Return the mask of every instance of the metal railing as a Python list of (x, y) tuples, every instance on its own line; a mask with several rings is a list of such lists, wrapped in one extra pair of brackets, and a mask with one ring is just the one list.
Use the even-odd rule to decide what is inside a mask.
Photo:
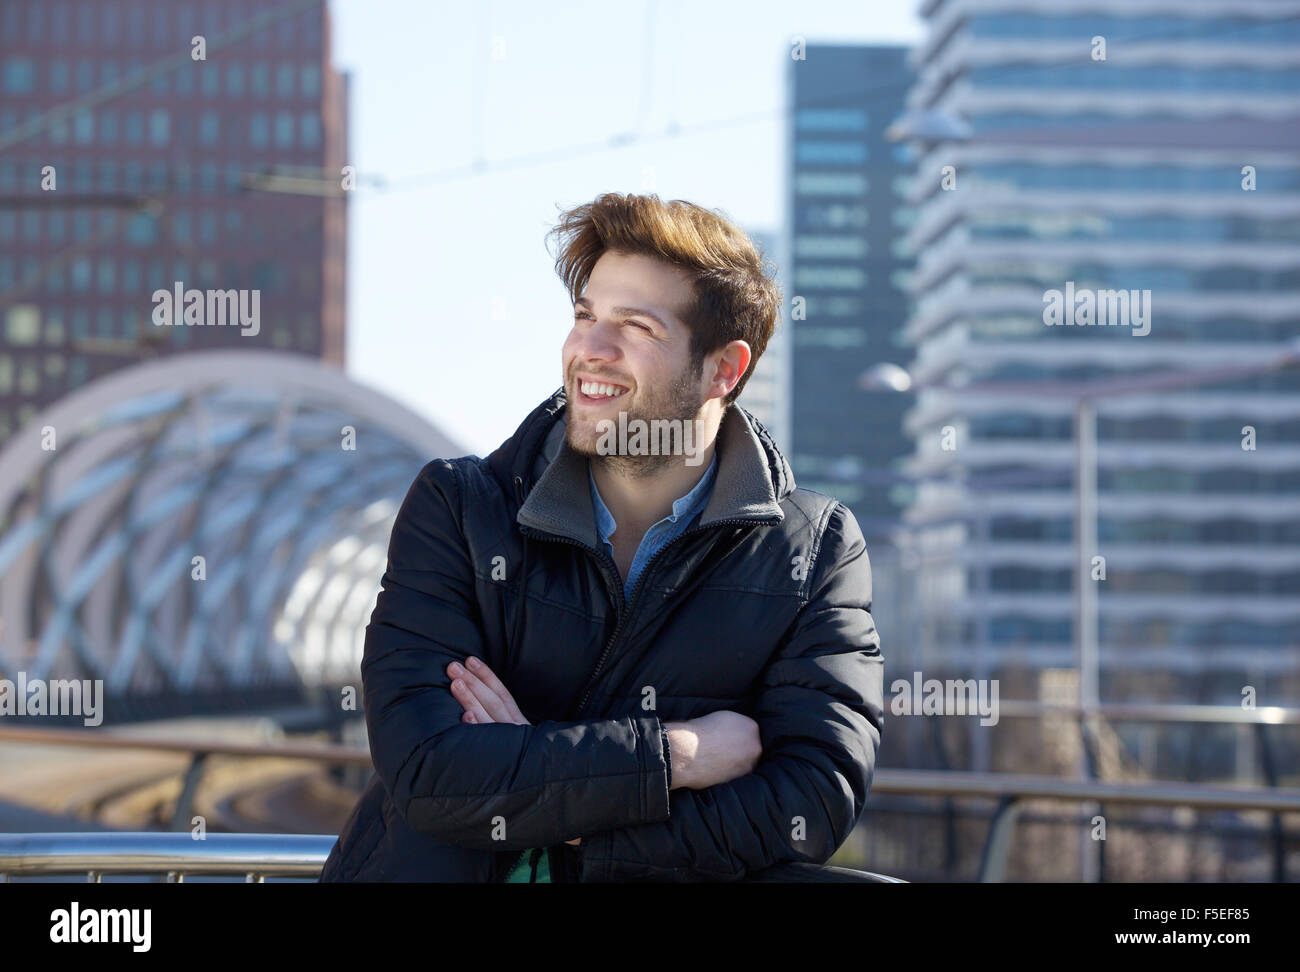
[[(1300, 812), (1300, 789), (1279, 787), (1274, 773), (1267, 788), (1178, 783), (1123, 783), (997, 773), (880, 769), (873, 775), (872, 794), (945, 798), (983, 798), (998, 801), (982, 852), (978, 880), (985, 882), (1003, 881), (1016, 822), (1025, 801), (1035, 799), (1077, 803), (1268, 812), (1274, 814), (1274, 839), (1279, 851), (1285, 838), (1280, 814)], [(196, 873), (212, 873), (219, 864), (222, 873), (318, 875), (335, 837), (211, 834), (205, 840), (217, 842), (205, 849), (188, 833), (88, 834), (0, 835), (0, 842), (66, 838), (66, 847), (132, 847), (127, 837), (176, 853), (178, 860), (197, 862)], [(114, 732), (16, 728), (0, 728), (0, 740), (189, 753), (192, 758), (174, 817), (174, 829), (182, 830), (208, 756), (299, 758), (329, 765), (371, 766), (370, 752), (353, 746), (293, 743), (256, 744), (154, 739)], [(1151, 706), (1101, 704), (1086, 711), (1121, 721), (1238, 722), (1258, 726), (1300, 722), (1300, 710), (1273, 708), (1246, 712), (1233, 707)], [(257, 856), (258, 848), (272, 850), (281, 839), (298, 854), (317, 846), (309, 842), (326, 842), (313, 864), (292, 863), (306, 870), (281, 872), (279, 856)], [(1009, 699), (1001, 703), (1001, 715), (1029, 717), (1055, 712), (1080, 716), (1080, 707)], [(10, 858), (0, 852), (0, 874), (18, 871), (4, 865)], [(1284, 861), (1275, 867), (1275, 880), (1286, 881)], [(92, 861), (69, 871), (101, 871)], [(860, 871), (867, 879), (898, 880)], [(154, 867), (153, 873), (188, 870)], [(232, 857), (220, 853), (229, 846)], [(100, 844), (77, 843), (98, 840)]]
[(155, 875), (171, 883), (181, 883), (187, 875), (244, 875), (246, 883), (262, 883), (268, 877), (317, 878), (337, 838), (331, 835), (209, 834), (199, 840), (189, 834), (144, 832), (111, 832), (103, 833), (56, 833), (0, 834), (0, 882), (12, 876), (84, 874), (88, 882), (98, 883), (104, 875)]
[[(170, 883), (182, 883), (187, 875), (244, 875), (246, 883), (263, 883), (267, 877), (317, 879), (337, 838), (326, 835), (211, 834), (197, 840), (187, 834), (144, 832), (116, 832), (108, 833), (45, 833), (0, 835), (0, 882), (8, 881), (11, 875), (26, 877), (82, 873), (88, 882), (99, 883), (105, 875), (157, 876)], [(757, 882), (828, 883), (906, 883), (897, 878), (850, 868), (794, 863), (775, 866), (753, 874), (748, 880)]]

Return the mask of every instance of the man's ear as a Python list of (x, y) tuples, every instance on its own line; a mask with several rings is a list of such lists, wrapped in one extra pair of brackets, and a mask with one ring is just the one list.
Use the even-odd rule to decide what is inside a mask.
[(728, 385), (723, 397), (724, 399), (747, 372), (752, 356), (750, 346), (744, 340), (735, 340), (728, 343), (722, 350), (714, 367), (712, 381), (725, 380)]

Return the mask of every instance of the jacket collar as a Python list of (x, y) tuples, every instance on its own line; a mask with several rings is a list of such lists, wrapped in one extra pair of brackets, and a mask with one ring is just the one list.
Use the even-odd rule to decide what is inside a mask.
[[(600, 548), (588, 483), (588, 459), (570, 448), (565, 435), (566, 421), (563, 387), (527, 419), (516, 435), (489, 458), (500, 464), (509, 454), (514, 477), (522, 475), (525, 482), (536, 480), (515, 517), (520, 525), (575, 540), (593, 548)], [(718, 466), (712, 494), (701, 515), (699, 526), (736, 519), (778, 523), (784, 517), (778, 502), (795, 489), (791, 469), (764, 427), (746, 410), (735, 404), (724, 415), (717, 437)]]

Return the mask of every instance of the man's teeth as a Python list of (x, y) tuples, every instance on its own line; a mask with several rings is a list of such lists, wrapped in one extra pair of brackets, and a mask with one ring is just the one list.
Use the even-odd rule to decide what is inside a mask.
[(580, 382), (580, 389), (583, 394), (594, 397), (617, 397), (623, 394), (627, 390), (616, 386), (601, 383), (587, 382)]

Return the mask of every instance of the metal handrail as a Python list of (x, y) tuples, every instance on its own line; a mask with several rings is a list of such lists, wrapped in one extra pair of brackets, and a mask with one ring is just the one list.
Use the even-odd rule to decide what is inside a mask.
[(11, 727), (0, 727), (0, 741), (19, 742), (99, 748), (149, 750), (198, 756), (213, 755), (252, 757), (298, 758), (339, 765), (371, 765), (371, 756), (367, 749), (334, 744), (281, 742), (251, 743), (175, 738), (158, 738), (113, 731)]
[[(0, 882), (8, 881), (8, 875), (49, 875), (85, 873), (88, 882), (98, 883), (103, 875), (165, 875), (169, 883), (181, 883), (186, 875), (245, 875), (247, 883), (261, 883), (268, 877), (318, 878), (337, 838), (325, 835), (212, 834), (197, 840), (187, 834), (146, 832), (111, 832), (107, 833), (39, 833), (10, 835), (0, 834)], [(756, 873), (751, 879), (764, 882), (908, 883), (900, 879), (864, 870), (794, 863), (781, 865)]]
[(9, 875), (86, 873), (89, 882), (97, 882), (102, 874), (166, 874), (169, 881), (181, 882), (186, 874), (224, 875), (243, 874), (249, 882), (259, 883), (267, 877), (318, 877), (337, 838), (329, 835), (209, 834), (198, 840), (189, 833), (126, 832), (86, 833), (52, 833), (0, 834), (0, 882)]
[(1204, 809), (1300, 812), (1300, 788), (1242, 787), (1202, 784), (1162, 783), (1124, 783), (1030, 775), (957, 771), (879, 770), (873, 777), (871, 794), (898, 794), (943, 797), (968, 797), (1060, 800), (1070, 802), (1102, 802), (1111, 804), (1181, 806)]
[[(1040, 799), (1076, 802), (1272, 812), (1275, 843), (1283, 840), (1280, 813), (1300, 813), (1300, 788), (1248, 787), (1174, 783), (1126, 783), (1015, 774), (883, 769), (873, 775), (872, 794), (995, 799), (999, 803), (986, 840), (979, 879), (1001, 881), (1016, 819), (1025, 799)], [(326, 744), (277, 743), (257, 744), (158, 739), (111, 732), (0, 727), (0, 740), (188, 753), (192, 758), (172, 825), (181, 831), (208, 755), (299, 758), (337, 765), (371, 766), (370, 752), (357, 747)], [(1257, 728), (1300, 721), (1300, 709), (1270, 707), (1251, 711), (1228, 707), (1110, 704), (1087, 707), (1087, 711), (1119, 720), (1254, 723)], [(1001, 715), (1028, 716), (1056, 712), (1078, 715), (1083, 709), (1076, 704), (1046, 704), (1023, 700), (1001, 702)], [(1276, 880), (1285, 880), (1285, 860), (1279, 853), (1274, 869)], [(221, 841), (242, 835), (220, 834), (206, 838)], [(188, 833), (170, 835), (188, 841)], [(0, 854), (0, 875), (5, 871)], [(95, 835), (112, 839), (115, 835)]]

